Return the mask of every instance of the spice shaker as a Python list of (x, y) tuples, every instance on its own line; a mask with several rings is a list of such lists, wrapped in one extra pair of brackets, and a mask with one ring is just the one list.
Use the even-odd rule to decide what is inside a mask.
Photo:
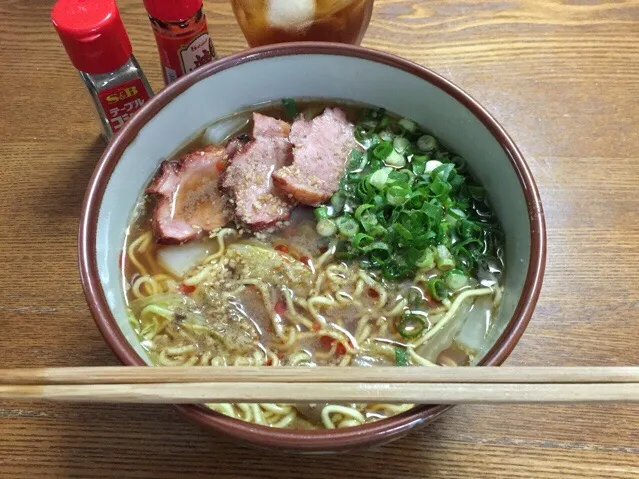
[(215, 50), (208, 31), (202, 0), (144, 0), (144, 4), (150, 19), (156, 40), (163, 69), (164, 80), (167, 85), (200, 66), (210, 62), (215, 58)]
[(52, 11), (52, 22), (73, 64), (78, 71), (91, 96), (100, 120), (103, 135), (107, 140), (124, 125), (127, 120), (149, 100), (153, 93), (140, 67), (132, 53), (132, 46), (121, 19), (115, 0), (58, 0)]

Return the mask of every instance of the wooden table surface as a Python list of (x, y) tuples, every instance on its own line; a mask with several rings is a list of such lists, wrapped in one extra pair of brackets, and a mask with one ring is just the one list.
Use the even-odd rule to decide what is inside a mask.
[[(427, 66), (458, 84), (481, 102), (502, 123), (524, 153), (537, 180), (547, 215), (549, 250), (546, 280), (537, 311), (508, 365), (637, 365), (639, 345), (639, 88), (639, 0), (486, 0), (378, 0), (364, 45), (401, 55)], [(188, 477), (193, 476), (261, 478), (480, 478), (549, 477), (635, 478), (639, 476), (639, 408), (635, 406), (459, 406), (435, 424), (387, 446), (342, 456), (288, 456), (240, 447), (185, 421), (171, 407), (2, 403), (0, 407), (0, 477)], [(0, 161), (5, 165), (0, 170), (0, 359), (5, 367), (109, 365), (119, 364), (97, 331), (84, 300), (76, 267), (76, 235), (84, 189), (104, 146), (82, 85), (48, 21), (52, 0), (0, 0)], [(136, 53), (155, 90), (162, 86), (154, 39), (139, 0), (117, 0)], [(227, 1), (205, 1), (210, 29), (220, 55), (246, 48)]]

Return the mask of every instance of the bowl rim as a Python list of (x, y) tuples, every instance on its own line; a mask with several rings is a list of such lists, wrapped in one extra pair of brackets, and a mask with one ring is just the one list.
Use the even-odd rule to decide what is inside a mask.
[[(332, 55), (360, 58), (396, 68), (416, 76), (447, 93), (467, 108), (488, 130), (499, 143), (507, 156), (523, 190), (529, 215), (531, 243), (529, 266), (522, 293), (512, 317), (498, 339), (478, 365), (499, 366), (509, 355), (521, 337), (531, 317), (541, 290), (546, 258), (546, 227), (540, 196), (531, 172), (519, 150), (500, 124), (473, 98), (450, 81), (421, 65), (391, 54), (359, 46), (324, 42), (294, 42), (245, 50), (217, 60), (186, 75), (157, 93), (113, 138), (102, 155), (89, 182), (83, 203), (78, 238), (78, 260), (82, 286), (89, 307), (98, 328), (109, 346), (124, 365), (146, 365), (143, 360), (124, 337), (108, 304), (98, 275), (96, 244), (98, 215), (104, 193), (112, 173), (122, 154), (141, 128), (160, 110), (181, 93), (199, 81), (221, 71), (246, 63), (267, 58), (296, 55)], [(182, 414), (202, 425), (216, 430), (234, 439), (257, 446), (300, 451), (337, 451), (387, 442), (403, 435), (411, 428), (434, 419), (452, 406), (441, 405), (422, 405), (398, 415), (369, 424), (345, 429), (311, 431), (280, 429), (252, 424), (217, 413), (198, 405), (175, 405)]]

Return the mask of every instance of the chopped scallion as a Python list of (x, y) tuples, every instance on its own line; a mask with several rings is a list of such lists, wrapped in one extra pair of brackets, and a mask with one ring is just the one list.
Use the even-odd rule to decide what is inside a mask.
[(430, 285), (439, 295), (440, 300), (448, 296), (449, 292), (463, 286), (487, 257), (498, 257), (503, 234), (487, 202), (484, 189), (476, 183), (466, 168), (464, 160), (453, 154), (411, 120), (394, 118), (382, 109), (371, 109), (363, 112), (360, 123), (356, 125), (354, 134), (359, 146), (350, 152), (345, 175), (340, 179), (339, 190), (331, 198), (331, 202), (314, 210), (320, 232), (338, 238), (336, 257), (343, 259), (358, 259), (362, 268), (376, 268), (386, 279), (402, 279), (414, 275), (418, 269), (428, 271), (436, 268), (443, 274)]
[(400, 127), (407, 131), (411, 133), (414, 133), (417, 129), (417, 124), (414, 122), (408, 119), (402, 118), (404, 119), (400, 119), (398, 123)]
[(402, 154), (409, 148), (411, 143), (410, 142), (407, 138), (403, 137), (396, 137), (393, 142), (393, 146), (395, 150), (396, 151), (401, 154)]
[(455, 262), (453, 257), (448, 248), (445, 245), (441, 244), (436, 247), (436, 263), (438, 268), (443, 271), (453, 268), (455, 266)]
[(381, 160), (385, 160), (393, 151), (393, 144), (389, 141), (383, 141), (375, 147), (373, 151), (373, 155), (377, 158)]
[(293, 118), (297, 116), (298, 112), (298, 110), (296, 102), (293, 98), (285, 98), (281, 100), (283, 104), (285, 109), (285, 113), (288, 117)]
[(384, 167), (374, 172), (368, 179), (369, 183), (379, 190), (384, 189), (389, 175), (393, 169), (390, 167)]
[(407, 352), (405, 348), (396, 345), (395, 350), (395, 357), (396, 365), (399, 366), (409, 366), (409, 361)]
[(428, 152), (433, 150), (437, 147), (437, 143), (436, 139), (432, 136), (428, 135), (422, 135), (417, 141), (417, 146), (421, 151)]
[(319, 235), (326, 237), (334, 236), (337, 231), (337, 227), (335, 221), (327, 218), (322, 218), (317, 222), (316, 229)]
[(439, 278), (435, 277), (430, 279), (427, 284), (427, 289), (431, 297), (437, 301), (441, 301), (448, 296), (449, 291), (444, 281)]
[(454, 291), (457, 291), (468, 285), (468, 278), (461, 270), (457, 269), (453, 269), (448, 271), (444, 275), (444, 280), (447, 286)]
[(406, 159), (403, 155), (399, 153), (393, 148), (391, 152), (384, 160), (385, 164), (392, 167), (399, 168), (403, 168), (406, 164)]
[(404, 338), (408, 339), (412, 339), (420, 336), (427, 327), (426, 322), (421, 316), (407, 311), (402, 317), (397, 326), (398, 333)]
[(357, 234), (359, 230), (359, 226), (355, 220), (349, 216), (342, 216), (336, 219), (336, 224), (337, 228), (342, 235), (349, 238), (353, 237)]

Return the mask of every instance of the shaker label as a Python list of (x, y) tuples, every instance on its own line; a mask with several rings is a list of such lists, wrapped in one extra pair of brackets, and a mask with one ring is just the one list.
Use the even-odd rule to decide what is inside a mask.
[(202, 22), (198, 30), (194, 34), (192, 38), (174, 37), (163, 35), (156, 31), (155, 35), (163, 68), (165, 83), (170, 84), (178, 78), (215, 59), (215, 50), (208, 32), (206, 23)]
[(136, 111), (140, 109), (149, 99), (149, 95), (140, 78), (136, 78), (111, 89), (105, 90), (99, 93), (99, 100), (113, 132), (117, 132), (123, 127), (124, 123), (130, 119)]
[(184, 47), (179, 52), (184, 73), (188, 73), (201, 66), (208, 63), (213, 60), (213, 47), (211, 39), (207, 32), (203, 32)]

